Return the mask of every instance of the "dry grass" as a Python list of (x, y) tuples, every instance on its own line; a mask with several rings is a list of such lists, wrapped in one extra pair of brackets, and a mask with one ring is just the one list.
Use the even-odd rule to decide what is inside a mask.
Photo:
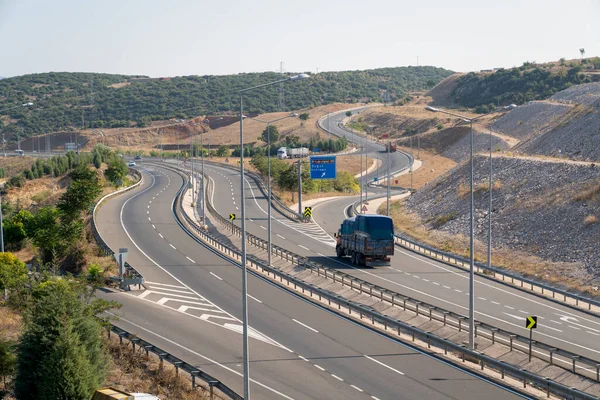
[(5, 306), (0, 306), (0, 337), (12, 341), (17, 341), (21, 334), (23, 328), (21, 316), (17, 313), (9, 308)]
[(9, 178), (20, 173), (25, 169), (29, 169), (34, 162), (35, 162), (35, 158), (29, 157), (0, 157), (0, 168), (3, 168), (5, 171), (5, 178)]
[[(153, 122), (151, 127), (139, 129), (135, 128), (127, 128), (103, 129), (104, 137), (95, 131), (82, 133), (90, 139), (84, 148), (88, 150), (98, 143), (103, 143), (114, 148), (120, 147), (124, 150), (138, 151), (142, 149), (146, 154), (153, 150), (160, 149), (161, 145), (168, 151), (176, 151), (178, 143), (181, 150), (189, 148), (191, 131), (194, 141), (200, 142), (199, 134), (203, 131), (202, 138), (205, 146), (215, 150), (218, 145), (226, 145), (233, 149), (239, 145), (239, 124), (235, 123), (214, 130), (202, 125), (195, 126), (169, 121)], [(343, 104), (337, 103), (305, 110), (296, 110), (297, 113), (309, 113), (309, 118), (306, 122), (296, 118), (287, 118), (273, 124), (278, 128), (282, 139), (289, 135), (294, 135), (299, 137), (301, 141), (307, 141), (312, 137), (318, 134), (323, 138), (326, 134), (318, 129), (316, 125), (317, 120), (328, 113), (358, 106), (360, 104)], [(244, 145), (266, 145), (258, 138), (266, 127), (266, 124), (249, 118), (244, 121)], [(264, 121), (269, 121), (288, 116), (289, 112), (281, 113), (265, 113), (255, 117)], [(201, 121), (205, 117), (200, 117), (193, 120)]]
[[(421, 150), (419, 155), (419, 159), (424, 164), (418, 169), (413, 171), (413, 188), (417, 190), (421, 188), (453, 168), (457, 165), (453, 160), (443, 157), (432, 152)], [(410, 174), (408, 173), (392, 179), (395, 186), (410, 187)], [(410, 154), (410, 149), (405, 147), (399, 147), (399, 149)], [(417, 158), (417, 154), (415, 151), (414, 154), (415, 159)], [(386, 184), (385, 180), (381, 184)]]
[[(111, 386), (129, 392), (141, 392), (154, 394), (164, 400), (199, 400), (210, 399), (206, 389), (201, 386), (192, 391), (191, 382), (186, 373), (181, 373), (176, 377), (174, 367), (165, 362), (162, 369), (159, 368), (159, 358), (152, 354), (147, 359), (145, 353), (139, 350), (134, 353), (130, 343), (125, 342), (121, 345), (113, 334), (111, 339), (105, 338), (106, 345), (112, 357), (113, 363), (105, 382), (105, 386)], [(198, 379), (197, 383), (202, 381)]]
[(584, 224), (587, 226), (591, 225), (597, 222), (598, 219), (597, 218), (595, 215), (587, 215), (584, 219)]
[[(589, 281), (580, 279), (578, 273), (580, 266), (574, 263), (556, 262), (547, 261), (526, 252), (501, 247), (492, 249), (492, 261), (493, 265), (523, 274), (525, 276), (544, 280), (548, 282), (560, 285), (564, 285), (572, 289), (590, 293), (595, 293)], [(406, 210), (403, 200), (390, 203), (390, 215), (393, 219), (396, 229), (424, 244), (465, 257), (469, 257), (469, 238), (464, 235), (454, 235), (443, 231), (427, 229), (419, 216)], [(482, 262), (487, 262), (487, 244), (475, 240), (475, 261)]]
[(597, 199), (600, 192), (600, 179), (588, 185), (583, 189), (575, 195), (574, 200), (577, 201), (587, 201)]

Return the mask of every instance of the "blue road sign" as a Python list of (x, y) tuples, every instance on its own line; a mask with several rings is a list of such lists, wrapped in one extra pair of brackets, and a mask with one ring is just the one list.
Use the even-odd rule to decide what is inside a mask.
[(320, 152), (320, 148), (313, 148), (313, 153), (316, 153)]
[(374, 177), (374, 181), (377, 182), (378, 181), (378, 177)]
[(336, 156), (311, 156), (310, 159), (310, 169), (311, 179), (317, 180), (332, 179), (336, 179)]

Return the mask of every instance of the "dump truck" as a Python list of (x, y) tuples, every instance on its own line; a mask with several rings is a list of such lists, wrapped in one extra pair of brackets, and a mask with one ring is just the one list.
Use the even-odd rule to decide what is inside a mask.
[(336, 251), (337, 258), (350, 257), (352, 264), (369, 267), (384, 266), (390, 265), (390, 258), (394, 253), (394, 229), (392, 219), (386, 216), (374, 215), (363, 215), (361, 214), (343, 221), (338, 232), (333, 235), (337, 238)]

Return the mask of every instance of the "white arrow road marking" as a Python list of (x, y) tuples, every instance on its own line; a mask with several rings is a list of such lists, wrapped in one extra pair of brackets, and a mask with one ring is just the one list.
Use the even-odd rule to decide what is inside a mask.
[(560, 320), (576, 326), (596, 332), (600, 333), (600, 330), (599, 330), (580, 324), (578, 319), (574, 317), (564, 315), (556, 313), (560, 318), (559, 317)]

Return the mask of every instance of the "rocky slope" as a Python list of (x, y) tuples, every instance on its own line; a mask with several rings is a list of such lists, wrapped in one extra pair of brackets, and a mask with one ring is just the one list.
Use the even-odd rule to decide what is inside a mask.
[[(492, 222), (494, 247), (501, 247), (528, 252), (547, 260), (569, 263), (570, 268), (564, 273), (580, 280), (596, 280), (597, 269), (600, 264), (600, 254), (597, 250), (597, 239), (600, 232), (600, 225), (597, 221), (600, 216), (600, 168), (592, 163), (579, 163), (499, 156), (493, 158), (495, 187), (493, 194)], [(469, 226), (469, 209), (468, 164), (464, 163), (425, 187), (407, 200), (406, 205), (407, 209), (419, 215), (429, 229), (438, 229), (451, 235), (468, 234)], [(479, 156), (475, 160), (475, 235), (478, 240), (487, 241), (488, 190), (489, 166), (487, 157)]]

